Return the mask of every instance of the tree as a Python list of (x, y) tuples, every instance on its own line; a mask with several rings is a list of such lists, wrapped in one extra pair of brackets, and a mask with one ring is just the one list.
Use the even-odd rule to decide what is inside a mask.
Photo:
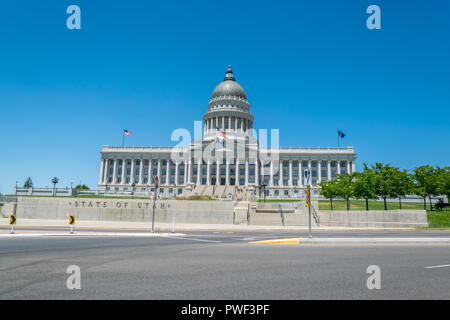
[(84, 184), (80, 185), (80, 184), (76, 186), (75, 189), (80, 190), (90, 190), (90, 188), (86, 185)]
[(450, 201), (450, 167), (445, 167), (440, 169), (439, 187), (438, 194), (441, 195), (446, 195), (447, 197), (447, 201)]
[(369, 210), (369, 199), (373, 199), (377, 198), (376, 190), (375, 185), (375, 177), (372, 169), (368, 167), (366, 163), (364, 163), (364, 168), (362, 172), (356, 174), (356, 180), (354, 184), (354, 195), (356, 199), (363, 198), (366, 200), (366, 210)]
[(401, 197), (403, 197), (407, 194), (411, 193), (413, 189), (413, 184), (411, 175), (408, 174), (406, 170), (401, 170), (398, 168), (392, 166), (392, 172), (390, 194), (391, 197), (398, 197), (399, 201), (399, 208), (402, 209), (401, 204)]
[(391, 166), (390, 164), (376, 163), (370, 166), (374, 175), (374, 179), (375, 191), (377, 195), (383, 199), (384, 203), (384, 210), (387, 210), (387, 206), (386, 199), (393, 194), (393, 182), (396, 170), (396, 168)]
[(332, 211), (333, 209), (333, 201), (332, 203), (333, 198), (337, 197), (338, 196), (336, 182), (335, 180), (331, 180), (327, 181), (323, 181), (318, 184), (321, 188), (320, 193), (322, 195), (326, 198), (330, 199), (330, 205)]
[(33, 183), (31, 177), (28, 177), (23, 186), (25, 188), (31, 188), (33, 187)]
[(350, 198), (354, 197), (354, 186), (356, 178), (356, 173), (347, 173), (349, 174), (340, 175), (342, 174), (337, 174), (336, 186), (337, 188), (337, 195), (340, 197), (345, 199), (347, 204), (347, 210), (350, 210)]
[(430, 165), (420, 166), (413, 170), (414, 174), (413, 176), (414, 182), (414, 193), (424, 198), (424, 210), (426, 210), (426, 197), (430, 198), (429, 199), (430, 205), (430, 210), (432, 210), (431, 196), (439, 195), (439, 171), (442, 169), (437, 168), (437, 169)]

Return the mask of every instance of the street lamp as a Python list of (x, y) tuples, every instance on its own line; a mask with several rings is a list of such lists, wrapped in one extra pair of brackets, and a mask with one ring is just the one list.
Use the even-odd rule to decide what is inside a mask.
[(263, 182), (261, 186), (262, 186), (263, 190), (264, 202), (266, 202), (266, 195), (265, 190), (266, 186), (267, 186), (265, 182)]
[(134, 190), (136, 185), (134, 181), (132, 184), (132, 190), (131, 193), (133, 199), (134, 196)]
[(55, 196), (56, 185), (59, 181), (60, 180), (56, 177), (55, 176), (52, 180), (53, 186), (54, 184), (53, 191), (53, 196)]
[(16, 179), (15, 191), (15, 195), (17, 195), (18, 179), (17, 181)]

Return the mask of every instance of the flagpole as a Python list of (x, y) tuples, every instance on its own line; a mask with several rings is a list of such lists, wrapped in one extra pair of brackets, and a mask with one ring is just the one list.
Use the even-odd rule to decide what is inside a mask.
[(122, 145), (122, 149), (124, 146), (124, 140), (125, 134), (123, 133)]
[(339, 148), (339, 136), (340, 138), (339, 133), (338, 131), (337, 142), (338, 140), (338, 150)]

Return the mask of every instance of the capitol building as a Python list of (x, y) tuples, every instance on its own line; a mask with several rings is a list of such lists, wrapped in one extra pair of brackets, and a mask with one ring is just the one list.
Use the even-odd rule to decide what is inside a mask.
[[(98, 191), (102, 193), (149, 195), (155, 191), (155, 176), (159, 178), (158, 195), (162, 198), (184, 197), (195, 195), (207, 195), (215, 198), (230, 199), (270, 198), (305, 198), (306, 186), (302, 185), (302, 171), (308, 167), (311, 171), (313, 196), (319, 196), (319, 182), (334, 179), (337, 173), (343, 174), (354, 172), (356, 155), (353, 147), (338, 148), (334, 147), (278, 147), (277, 133), (272, 131), (265, 133), (260, 130), (259, 134), (253, 129), (255, 120), (250, 110), (250, 105), (245, 91), (235, 79), (232, 69), (229, 66), (223, 81), (214, 89), (203, 118), (203, 126), (200, 137), (195, 137), (190, 145), (171, 147), (135, 147), (103, 146), (101, 152), (100, 174), (98, 184)], [(267, 136), (269, 134), (271, 143), (267, 143)]]

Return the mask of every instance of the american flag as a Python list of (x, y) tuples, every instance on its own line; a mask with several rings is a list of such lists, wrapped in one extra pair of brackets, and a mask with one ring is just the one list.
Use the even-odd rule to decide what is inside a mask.
[(131, 131), (124, 129), (124, 135), (130, 135), (133, 133)]
[(218, 127), (216, 130), (216, 137), (221, 140), (226, 140), (227, 138), (225, 132), (221, 131)]
[(218, 142), (222, 144), (223, 146), (225, 141), (226, 139), (227, 141), (227, 137), (225, 133), (225, 132), (222, 131), (218, 128), (216, 128), (216, 142)]

